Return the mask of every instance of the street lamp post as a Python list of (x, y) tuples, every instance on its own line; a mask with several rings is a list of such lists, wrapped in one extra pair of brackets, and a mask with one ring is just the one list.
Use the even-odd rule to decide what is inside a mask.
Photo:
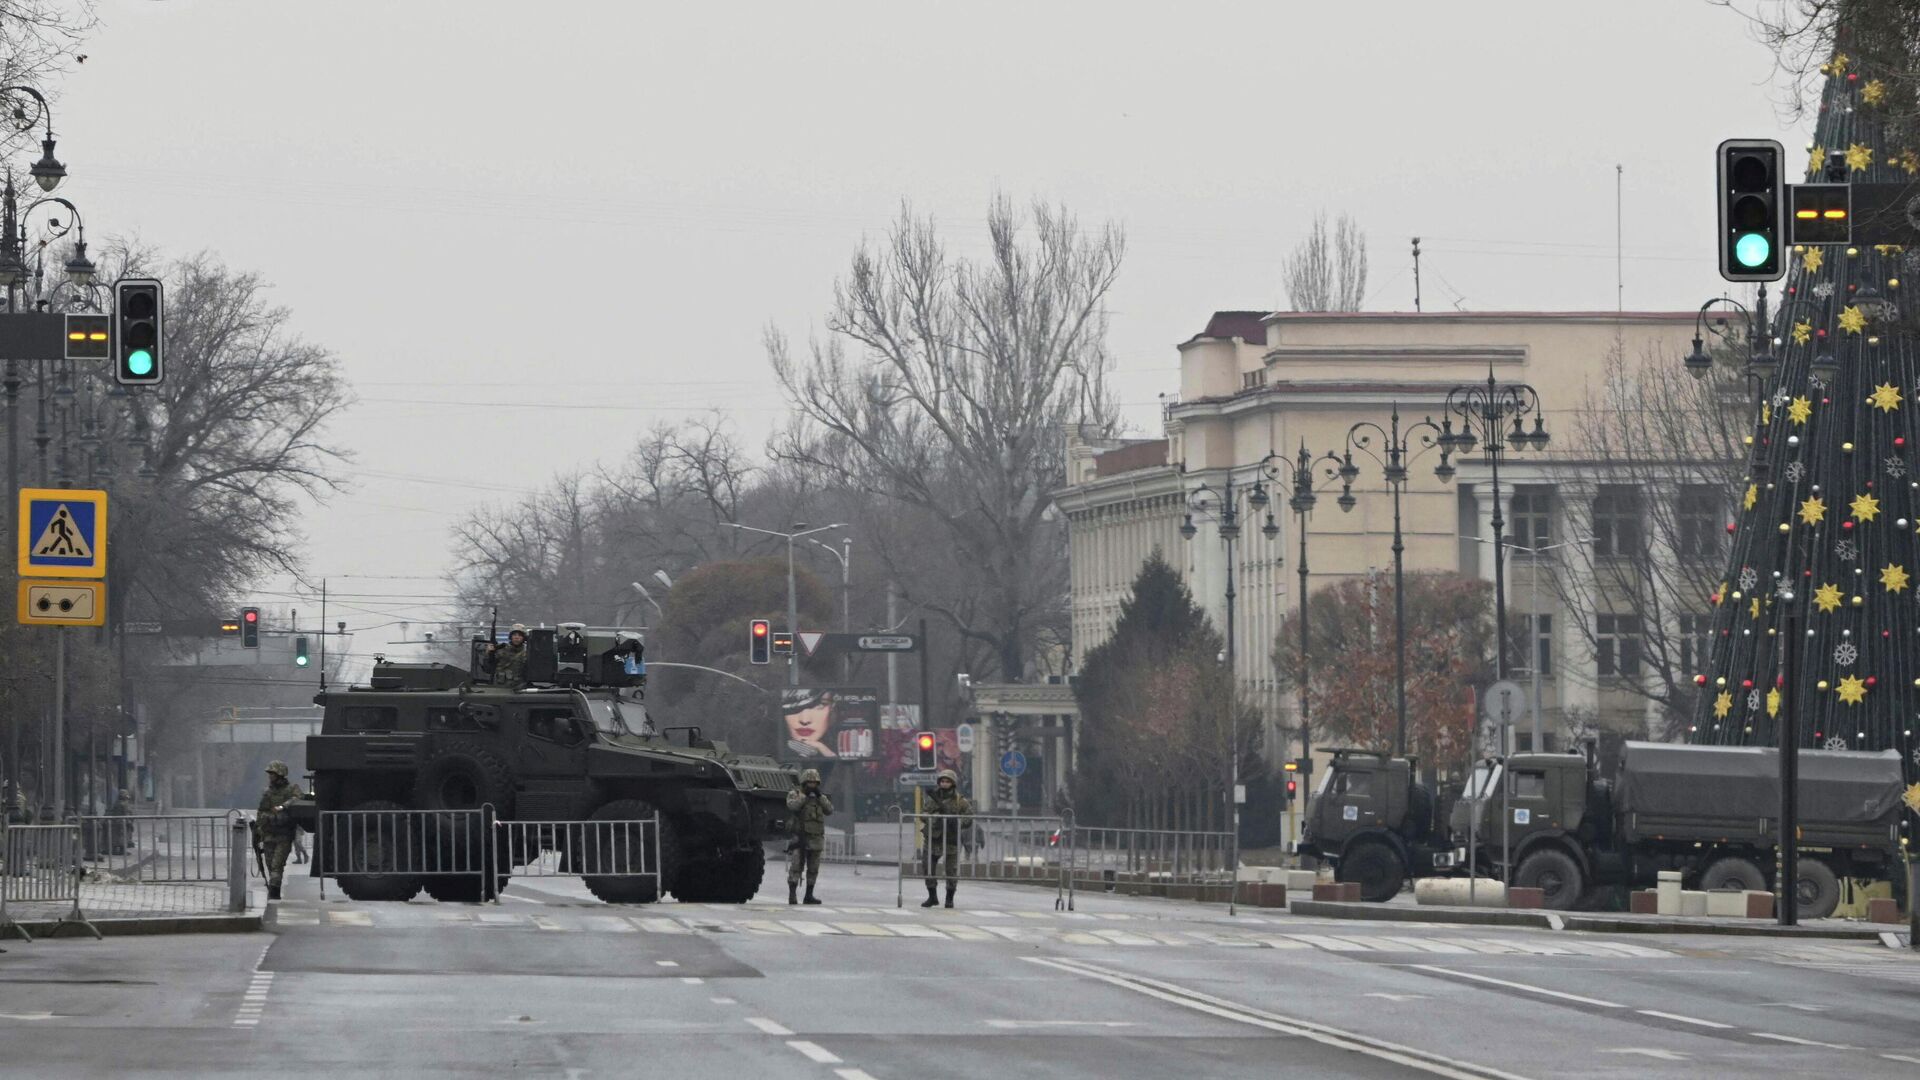
[[(791, 531), (768, 530), (728, 521), (727, 526), (740, 530), (785, 539), (787, 549), (787, 630), (790, 636), (797, 635), (797, 596), (793, 547), (794, 541), (818, 533), (846, 527), (845, 522), (810, 528), (803, 522), (796, 522)], [(797, 687), (799, 683), (797, 656), (795, 652), (788, 652), (789, 687)]]
[[(1404, 758), (1407, 752), (1406, 642), (1404, 583), (1404, 545), (1402, 525), (1402, 496), (1409, 476), (1410, 438), (1423, 427), (1433, 434), (1420, 436), (1420, 449), (1436, 447), (1442, 429), (1428, 417), (1412, 424), (1402, 433), (1397, 403), (1392, 408), (1389, 430), (1371, 421), (1359, 421), (1348, 430), (1346, 450), (1339, 471), (1344, 486), (1337, 502), (1343, 512), (1351, 512), (1357, 501), (1352, 494), (1352, 484), (1360, 472), (1352, 459), (1356, 449), (1378, 463), (1392, 496), (1396, 655), (1396, 723), (1395, 754)], [(1454, 474), (1454, 468), (1445, 462), (1435, 471), (1444, 482)], [(1371, 446), (1376, 434), (1382, 443), (1377, 453)]]
[[(1484, 384), (1461, 384), (1448, 392), (1445, 417), (1438, 441), (1443, 451), (1441, 467), (1448, 467), (1450, 456), (1473, 453), (1477, 445), (1484, 453), (1491, 470), (1496, 622), (1496, 678), (1505, 679), (1507, 644), (1504, 568), (1505, 526), (1498, 467), (1506, 448), (1543, 450), (1549, 443), (1537, 390), (1525, 383), (1499, 384), (1491, 368)], [(1532, 431), (1525, 430), (1521, 421), (1530, 414), (1534, 421)], [(1454, 431), (1454, 417), (1459, 418), (1459, 430)]]

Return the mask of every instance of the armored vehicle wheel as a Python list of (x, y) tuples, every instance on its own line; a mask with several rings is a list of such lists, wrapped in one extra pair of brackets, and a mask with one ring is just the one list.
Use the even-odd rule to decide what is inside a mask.
[(720, 902), (717, 884), (718, 863), (710, 862), (695, 862), (682, 865), (672, 889), (673, 897), (684, 903)]
[[(350, 899), (364, 901), (407, 901), (420, 891), (422, 881), (416, 876), (394, 872), (401, 868), (403, 840), (397, 819), (370, 815), (374, 812), (406, 810), (396, 802), (373, 800), (355, 806), (356, 811), (368, 812), (370, 816), (349, 815), (345, 836), (337, 839), (330, 833), (327, 838), (327, 854), (338, 853), (345, 859), (347, 868), (372, 872), (337, 875), (337, 884)], [(316, 859), (323, 854), (316, 850)]]
[(1803, 918), (1825, 918), (1831, 916), (1839, 904), (1841, 891), (1837, 876), (1829, 866), (1816, 858), (1803, 855), (1796, 860), (1797, 881), (1798, 915)]
[[(582, 866), (583, 870), (603, 869), (611, 873), (587, 874), (582, 878), (585, 885), (598, 899), (612, 903), (653, 903), (677, 885), (683, 859), (678, 835), (671, 818), (660, 814), (658, 832), (659, 850), (650, 857), (643, 849), (643, 838), (649, 834), (649, 830), (633, 829), (615, 840), (616, 846), (604, 854), (605, 865), (601, 867)], [(656, 810), (652, 804), (640, 799), (619, 799), (605, 804), (593, 812), (591, 819), (597, 821), (632, 821), (654, 817)], [(660, 874), (658, 887), (651, 876), (639, 876), (639, 870), (657, 867)]]
[(1542, 889), (1544, 907), (1553, 910), (1571, 910), (1576, 907), (1586, 888), (1583, 872), (1572, 857), (1557, 849), (1547, 848), (1533, 851), (1521, 860), (1511, 882), (1516, 886)]
[[(422, 879), (425, 891), (436, 900), (443, 902), (461, 902), (474, 903), (483, 901), (488, 898), (482, 895), (484, 880), (480, 875), (461, 875), (457, 876), (427, 876)], [(496, 887), (493, 895), (497, 896), (510, 882), (507, 874), (498, 875)]]
[(1722, 857), (1710, 864), (1702, 874), (1699, 887), (1706, 891), (1733, 889), (1745, 891), (1764, 891), (1769, 888), (1765, 874), (1755, 862), (1745, 857)]
[(1402, 889), (1406, 874), (1405, 868), (1397, 852), (1386, 844), (1378, 842), (1363, 842), (1350, 849), (1340, 861), (1336, 870), (1336, 881), (1360, 883), (1362, 899), (1368, 902), (1385, 902), (1392, 899)]
[(455, 739), (438, 743), (428, 754), (417, 775), (414, 790), (414, 803), (419, 809), (440, 810), (474, 810), (490, 804), (497, 818), (512, 818), (514, 788), (511, 770), (503, 759), (490, 749), (469, 740)]
[(673, 894), (683, 902), (746, 903), (757, 895), (765, 874), (766, 858), (761, 850), (734, 853), (717, 860), (683, 866)]

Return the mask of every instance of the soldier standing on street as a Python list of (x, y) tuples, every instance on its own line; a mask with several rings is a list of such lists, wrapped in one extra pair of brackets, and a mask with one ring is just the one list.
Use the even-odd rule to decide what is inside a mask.
[(527, 659), (527, 634), (525, 625), (517, 623), (512, 626), (506, 645), (490, 645), (483, 662), (485, 667), (492, 675), (492, 681), (496, 684), (517, 687), (524, 685)]
[(833, 810), (831, 799), (821, 790), (821, 778), (818, 770), (809, 768), (802, 773), (800, 789), (790, 792), (787, 797), (787, 806), (792, 818), (793, 837), (790, 843), (788, 873), (789, 905), (797, 903), (796, 894), (804, 869), (806, 888), (804, 904), (819, 905), (814, 893), (825, 843), (826, 820)]
[(944, 769), (938, 775), (937, 786), (930, 795), (924, 808), (926, 825), (926, 884), (928, 895), (921, 907), (934, 907), (938, 902), (935, 875), (943, 856), (946, 883), (945, 908), (953, 909), (957, 880), (959, 852), (973, 809), (969, 800), (957, 790), (957, 775), (952, 769)]
[(270, 783), (260, 799), (256, 824), (264, 846), (267, 865), (268, 900), (280, 900), (284, 869), (293, 846), (297, 827), (285, 810), (289, 802), (304, 797), (302, 792), (288, 780), (288, 767), (284, 762), (275, 760), (267, 768)]

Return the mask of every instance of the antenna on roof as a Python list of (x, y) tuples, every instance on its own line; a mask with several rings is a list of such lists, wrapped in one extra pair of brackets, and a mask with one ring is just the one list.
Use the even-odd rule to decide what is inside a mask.
[(1420, 263), (1420, 238), (1415, 236), (1412, 240), (1413, 278), (1415, 289), (1415, 312), (1421, 312)]

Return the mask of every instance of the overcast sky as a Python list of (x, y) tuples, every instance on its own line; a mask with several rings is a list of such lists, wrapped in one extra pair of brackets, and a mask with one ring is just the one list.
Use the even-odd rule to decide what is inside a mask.
[(1712, 146), (1728, 135), (1807, 139), (1782, 124), (1770, 57), (1735, 14), (1701, 0), (1313, 3), (723, 3), (101, 0), (103, 21), (55, 114), (71, 197), (96, 236), (128, 232), (174, 253), (204, 248), (271, 281), (303, 333), (339, 354), (361, 402), (334, 430), (356, 455), (352, 491), (309, 515), (310, 573), (401, 599), (371, 608), (424, 618), (447, 563), (449, 524), (469, 506), (529, 490), (557, 472), (621, 455), (651, 422), (725, 408), (753, 446), (784, 413), (759, 343), (768, 321), (804, 337), (860, 238), (881, 232), (907, 198), (976, 252), (983, 209), (993, 191), (1064, 202), (1084, 217), (1122, 222), (1130, 250), (1112, 305), (1121, 395), (1143, 427), (1176, 379), (1174, 348), (1217, 309), (1276, 307), (1280, 262), (1317, 210), (1352, 213), (1370, 235), (1373, 309), (1411, 309), (1408, 237), (1422, 236), (1428, 309), (1611, 309), (1615, 304), (1615, 164), (1624, 165), (1626, 306), (1691, 309), (1721, 290), (1713, 256)]

